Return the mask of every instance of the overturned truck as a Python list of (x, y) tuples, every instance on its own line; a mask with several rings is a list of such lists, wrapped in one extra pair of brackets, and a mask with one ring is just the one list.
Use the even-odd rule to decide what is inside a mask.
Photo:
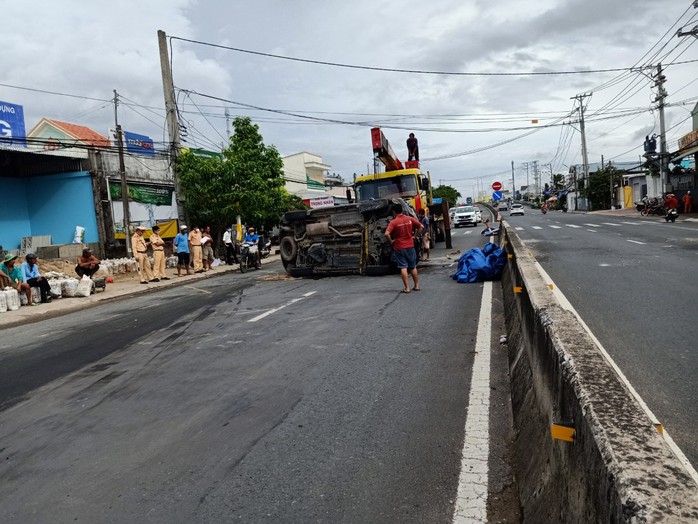
[(403, 199), (379, 199), (370, 201), (302, 211), (290, 211), (283, 216), (280, 225), (280, 253), (284, 267), (291, 276), (317, 276), (354, 273), (363, 274), (385, 274), (395, 269), (391, 259), (392, 249), (385, 236), (385, 231), (392, 217), (391, 208), (394, 203), (400, 204), (404, 214), (417, 218), (414, 211)]

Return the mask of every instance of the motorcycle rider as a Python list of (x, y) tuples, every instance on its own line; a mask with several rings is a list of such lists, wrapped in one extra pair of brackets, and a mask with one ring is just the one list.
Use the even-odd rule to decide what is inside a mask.
[(250, 253), (254, 253), (255, 257), (255, 262), (256, 266), (261, 265), (259, 250), (259, 238), (254, 227), (250, 226), (248, 229), (244, 239), (244, 242), (250, 245), (249, 250)]

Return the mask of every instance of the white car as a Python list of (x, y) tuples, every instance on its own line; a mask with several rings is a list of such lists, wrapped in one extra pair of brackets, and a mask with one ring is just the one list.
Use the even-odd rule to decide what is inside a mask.
[(477, 226), (478, 221), (478, 210), (472, 206), (459, 206), (452, 210), (450, 214), (452, 223), (455, 229), (462, 225), (470, 225)]
[(518, 214), (523, 216), (524, 214), (524, 206), (521, 204), (512, 204), (510, 210), (510, 216), (516, 215)]

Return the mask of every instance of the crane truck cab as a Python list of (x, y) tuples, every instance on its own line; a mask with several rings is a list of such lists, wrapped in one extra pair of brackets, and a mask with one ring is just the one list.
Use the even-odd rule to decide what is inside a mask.
[(403, 164), (394, 152), (390, 144), (380, 128), (371, 128), (371, 135), (374, 157), (385, 166), (385, 172), (357, 177), (354, 184), (357, 201), (364, 202), (381, 198), (400, 198), (406, 201), (417, 211), (428, 208), (432, 203), (429, 179), (429, 175), (422, 172), (419, 167), (419, 161), (408, 161)]

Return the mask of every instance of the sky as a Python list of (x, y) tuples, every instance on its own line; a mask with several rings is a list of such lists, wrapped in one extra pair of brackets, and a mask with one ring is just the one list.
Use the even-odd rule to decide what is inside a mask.
[(105, 135), (114, 125), (113, 90), (119, 93), (118, 119), (125, 130), (150, 136), (157, 142), (167, 142), (157, 31), (168, 34), (174, 83), (187, 147), (221, 148), (233, 117), (248, 116), (258, 125), (266, 145), (274, 145), (282, 156), (307, 151), (318, 155), (346, 180), (373, 170), (370, 127), (381, 127), (400, 159), (407, 160), (405, 141), (411, 131), (419, 138), (421, 169), (429, 171), (434, 185), (448, 184), (466, 197), (488, 189), (495, 180), (511, 190), (513, 161), (515, 186), (533, 184), (533, 162), (537, 162), (544, 183), (550, 171), (562, 173), (582, 162), (577, 95), (583, 95), (589, 162), (639, 161), (645, 136), (660, 132), (652, 65), (663, 63), (668, 95), (665, 115), (669, 150), (676, 150), (678, 138), (692, 130), (691, 112), (698, 99), (698, 49), (695, 36), (676, 37), (678, 28), (688, 31), (698, 24), (698, 11), (689, 0), (486, 0), (387, 1), (277, 0), (123, 0), (119, 2), (66, 0), (59, 2), (2, 2), (5, 32), (3, 40), (3, 73), (0, 78), (0, 101), (23, 105), (27, 131), (43, 117), (87, 126)]

